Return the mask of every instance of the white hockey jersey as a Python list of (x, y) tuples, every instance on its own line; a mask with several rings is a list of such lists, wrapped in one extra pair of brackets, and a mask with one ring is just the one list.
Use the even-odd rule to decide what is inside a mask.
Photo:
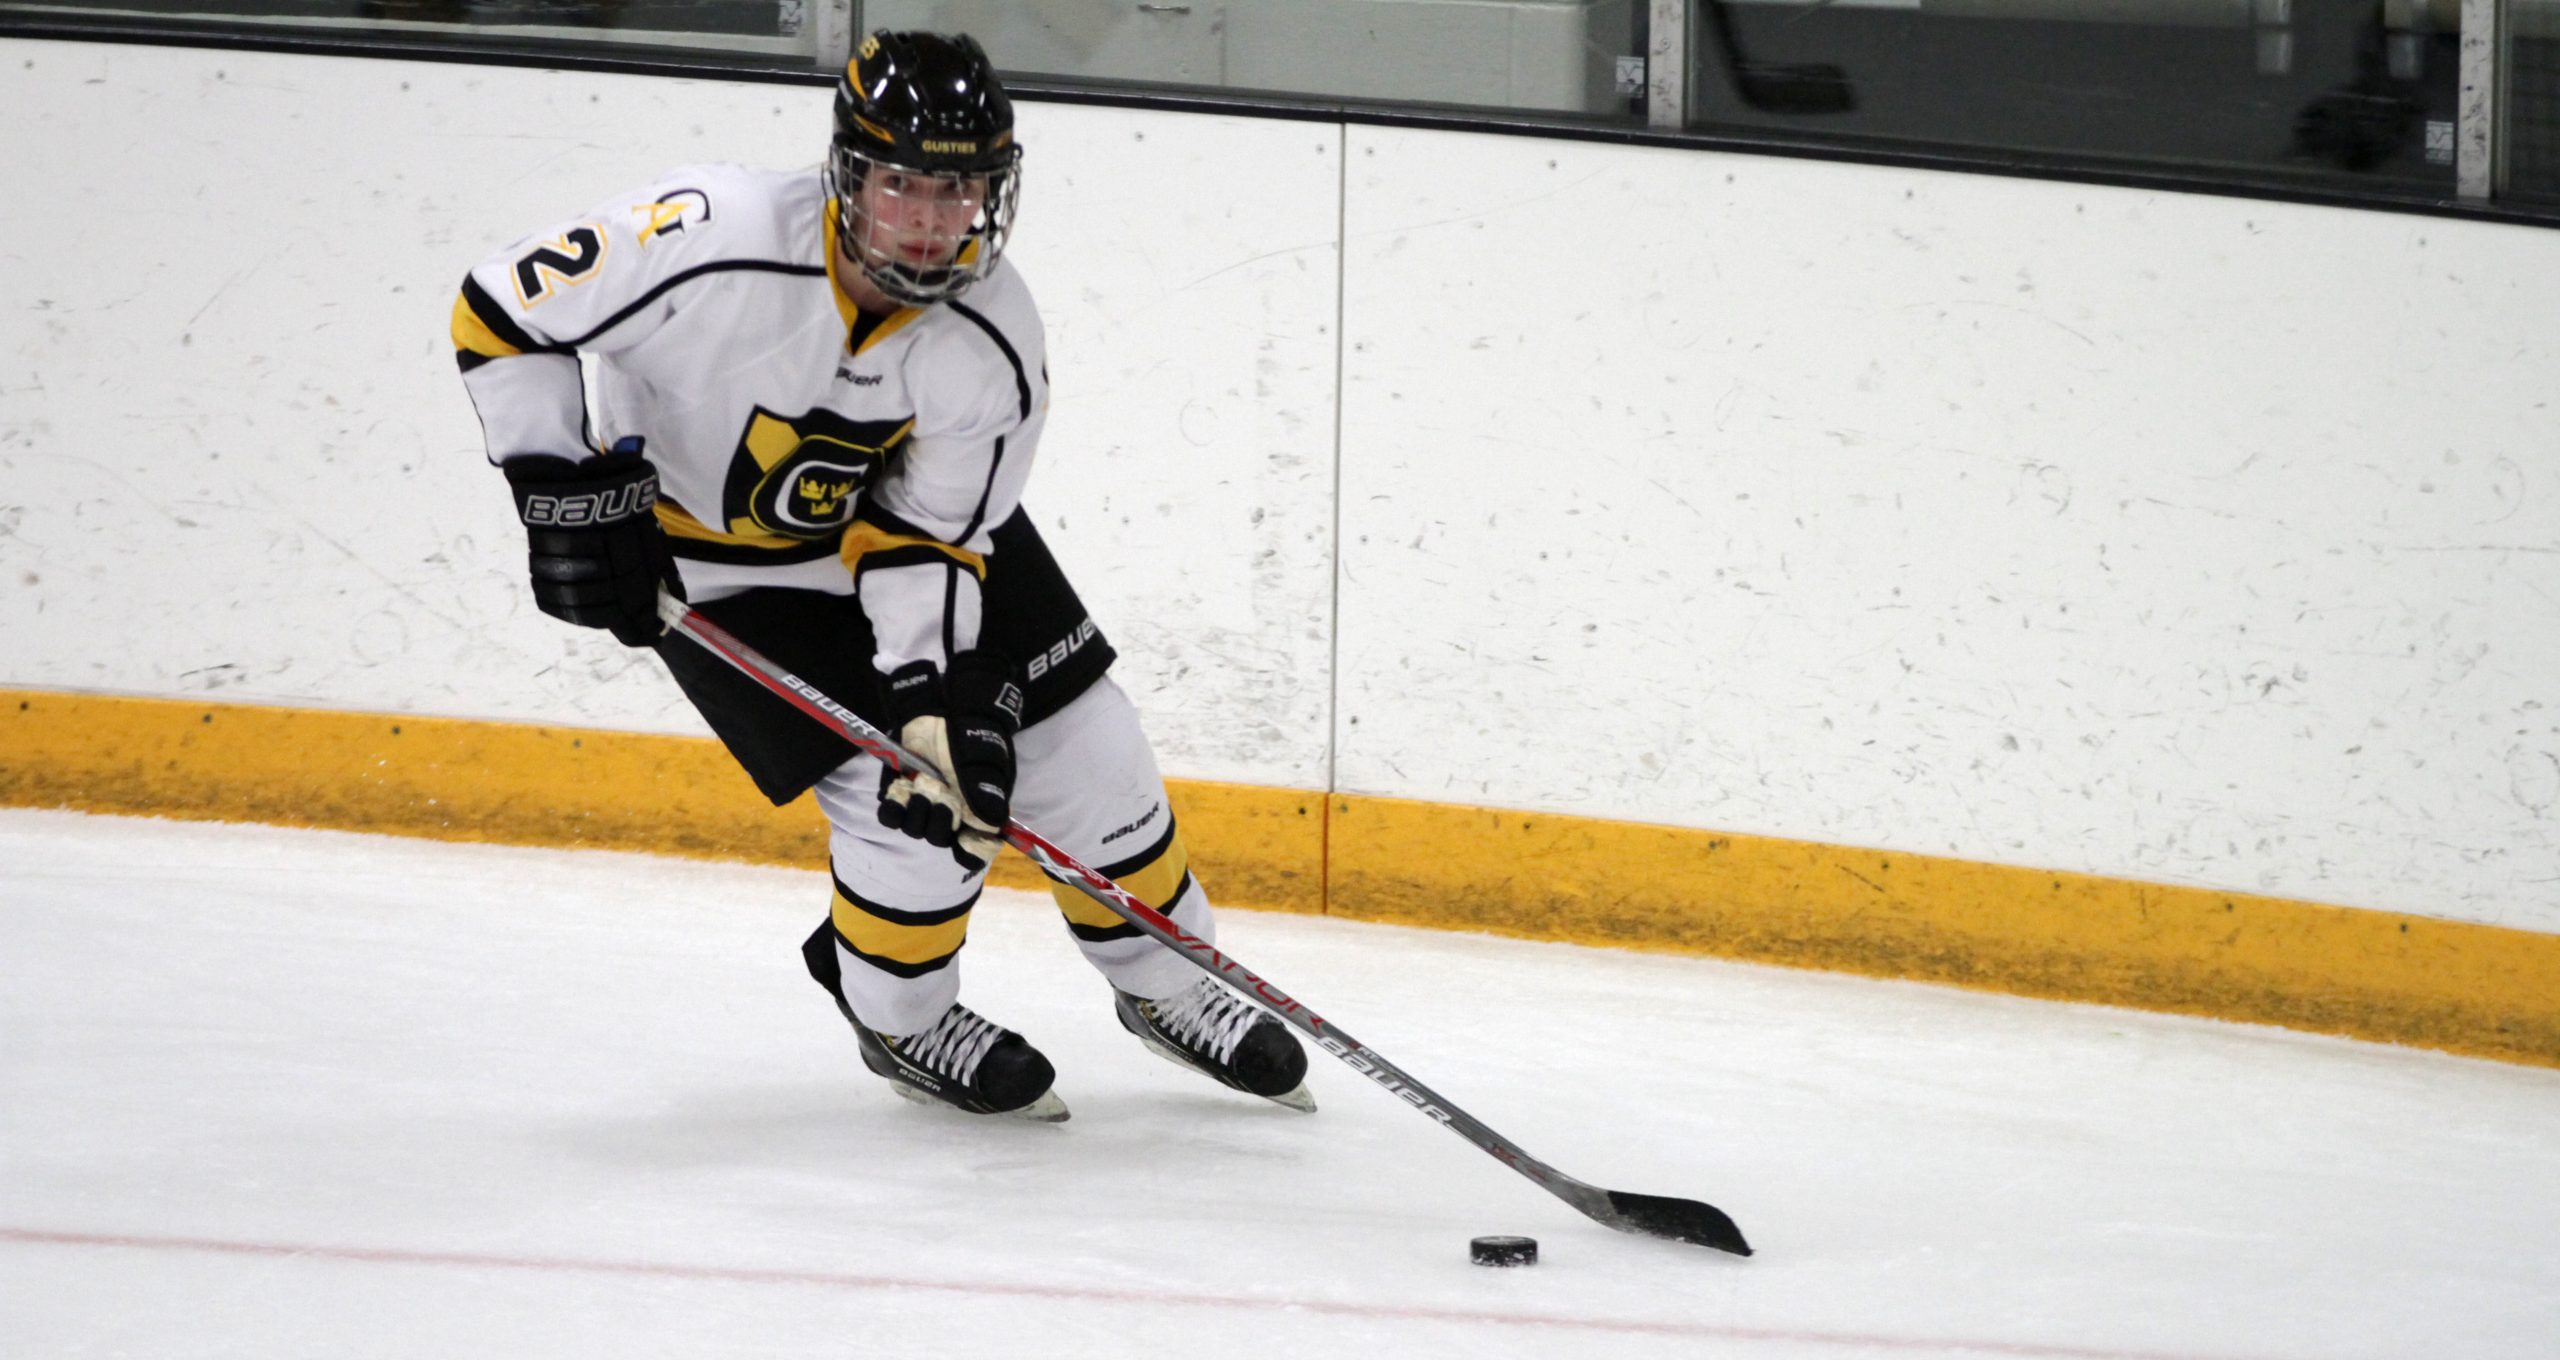
[(637, 436), (660, 478), (660, 516), (692, 600), (703, 603), (759, 585), (859, 594), (883, 672), (977, 645), (990, 535), (1014, 513), (1031, 469), (1048, 399), (1041, 320), (1026, 286), (1007, 261), (957, 300), (880, 317), (857, 312), (833, 283), (833, 214), (817, 174), (699, 165), (502, 250), (469, 271), (453, 312), (453, 336), (493, 463), (529, 453), (580, 457)]

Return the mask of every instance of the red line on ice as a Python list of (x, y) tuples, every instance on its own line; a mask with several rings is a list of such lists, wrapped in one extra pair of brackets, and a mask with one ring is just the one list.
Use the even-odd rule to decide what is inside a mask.
[(999, 1283), (966, 1283), (851, 1273), (309, 1244), (294, 1244), (173, 1236), (92, 1233), (0, 1227), (0, 1242), (119, 1249), (175, 1251), (342, 1262), (628, 1276), (868, 1290), (915, 1290), (979, 1296), (1081, 1302), (1294, 1312), (1376, 1319), (1550, 1328), (1583, 1331), (1890, 1350), (1917, 1354), (1990, 1355), (2035, 1360), (2208, 1360), (2201, 1356), (2008, 1342), (1816, 1332), (1680, 1322), (1484, 1312), (1385, 1304)]

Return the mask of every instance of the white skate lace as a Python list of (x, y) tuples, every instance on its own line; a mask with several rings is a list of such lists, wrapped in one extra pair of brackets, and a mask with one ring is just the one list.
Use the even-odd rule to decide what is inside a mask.
[(923, 1033), (897, 1041), (896, 1047), (902, 1056), (943, 1076), (965, 1084), (973, 1080), (976, 1069), (988, 1050), (1006, 1031), (955, 1002), (934, 1026)]
[(1174, 1039), (1224, 1065), (1230, 1063), (1238, 1043), (1260, 1015), (1259, 1010), (1217, 982), (1205, 980), (1175, 997), (1150, 1004), (1155, 1020)]

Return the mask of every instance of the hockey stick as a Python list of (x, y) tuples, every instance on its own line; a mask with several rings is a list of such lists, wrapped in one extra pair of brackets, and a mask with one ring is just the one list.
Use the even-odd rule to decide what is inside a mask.
[[(1747, 1256), (1752, 1250), (1727, 1214), (1702, 1202), (1600, 1189), (1548, 1167), (1319, 1015), (1104, 876), (1081, 863), (1015, 819), (1007, 821), (1002, 839), (1059, 880), (1069, 882), (1119, 917), (1310, 1037), (1319, 1047), (1595, 1221), (1621, 1231), (1687, 1242)], [(902, 774), (926, 768), (889, 736), (662, 591), (658, 612), (664, 624)]]

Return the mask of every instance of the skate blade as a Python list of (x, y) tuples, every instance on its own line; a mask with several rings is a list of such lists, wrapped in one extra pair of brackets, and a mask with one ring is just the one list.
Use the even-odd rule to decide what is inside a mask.
[[(1147, 1049), (1184, 1070), (1207, 1076), (1223, 1085), (1227, 1083), (1195, 1065), (1188, 1056), (1146, 1031), (1135, 1031), (1136, 1035)], [(1276, 1104), (1304, 1113), (1314, 1113), (1318, 1107), (1303, 1081), (1289, 1092), (1276, 1096), (1261, 1097)]]
[[(1045, 1123), (1061, 1123), (1071, 1118), (1069, 1109), (1052, 1089), (1025, 1106), (1011, 1111), (993, 1112), (993, 1116)], [(964, 1110), (904, 1083), (892, 1081), (891, 1090), (901, 1098), (918, 1105), (975, 1115), (980, 1112)]]
[(1044, 1093), (1028, 1105), (1012, 1111), (1004, 1112), (1005, 1117), (1045, 1123), (1066, 1122), (1070, 1117), (1070, 1110), (1052, 1090)]

